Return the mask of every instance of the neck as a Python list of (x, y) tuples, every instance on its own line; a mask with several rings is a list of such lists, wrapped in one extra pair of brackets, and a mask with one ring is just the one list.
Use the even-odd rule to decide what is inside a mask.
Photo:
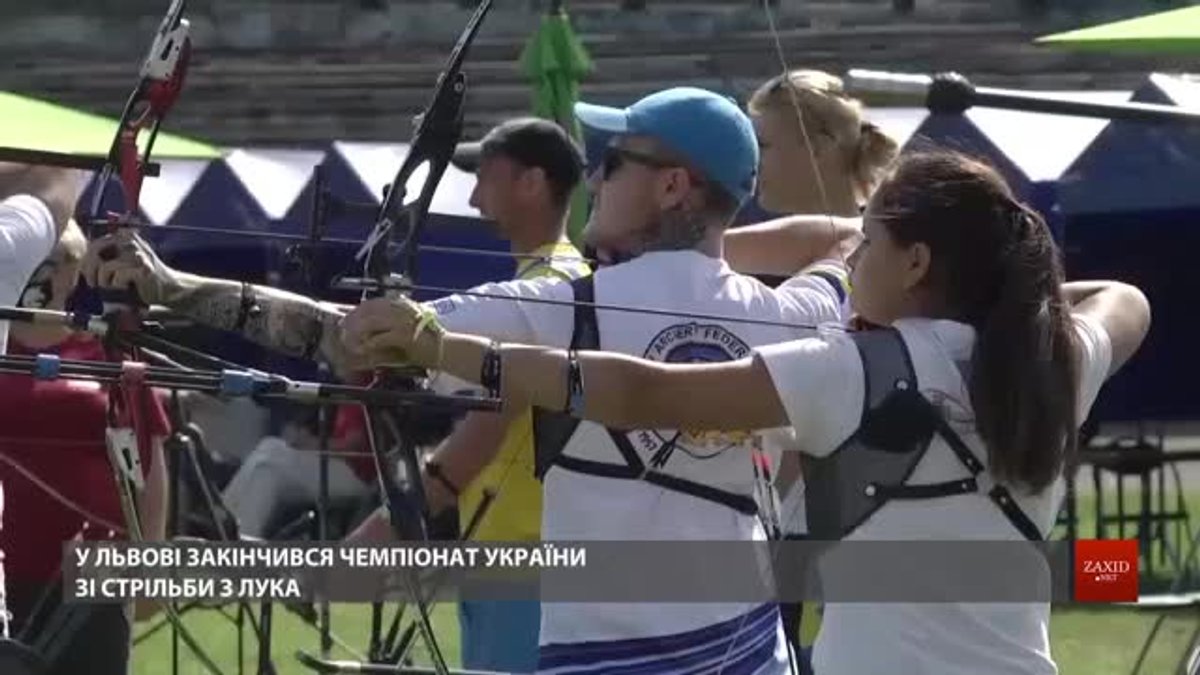
[(510, 248), (513, 253), (524, 254), (529, 254), (546, 245), (554, 243), (560, 240), (565, 232), (566, 224), (566, 213), (531, 212), (525, 213), (521, 223), (503, 227), (504, 231), (509, 233)]
[[(824, 197), (818, 190), (817, 198), (822, 201), (817, 210), (828, 215), (843, 217), (857, 217), (861, 216), (859, 200), (857, 193), (850, 179), (842, 174), (832, 178), (826, 175), (824, 186)], [(787, 210), (791, 213), (813, 213), (813, 205), (808, 203), (801, 204), (797, 203)]]
[(715, 226), (712, 221), (696, 213), (681, 209), (676, 209), (662, 213), (657, 224), (646, 231), (643, 236), (642, 247), (643, 252), (657, 251), (693, 250), (708, 256), (716, 258), (723, 258), (723, 234), (724, 228)]

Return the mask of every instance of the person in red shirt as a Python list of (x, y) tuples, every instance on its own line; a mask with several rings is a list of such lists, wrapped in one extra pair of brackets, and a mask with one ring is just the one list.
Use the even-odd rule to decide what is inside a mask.
[[(105, 443), (105, 431), (108, 425), (108, 395), (99, 383), (65, 379), (44, 381), (21, 375), (5, 375), (0, 377), (0, 474), (6, 492), (3, 525), (0, 529), (0, 550), (5, 551), (9, 611), (13, 614), (14, 637), (26, 625), (35, 637), (54, 608), (61, 604), (61, 592), (53, 588), (61, 572), (63, 542), (79, 536), (90, 540), (124, 536), (125, 523)], [(48, 675), (84, 673), (126, 674), (130, 648), (130, 623), (125, 605), (94, 605), (95, 610), (49, 666)], [(61, 310), (74, 287), (86, 242), (78, 226), (70, 225), (51, 254), (34, 273), (21, 297), (21, 306)], [(143, 415), (154, 439), (151, 451), (140, 458), (146, 484), (137, 500), (145, 539), (165, 539), (167, 484), (161, 442), (170, 428), (158, 396), (150, 396)], [(32, 355), (51, 352), (65, 359), (108, 360), (99, 340), (63, 327), (14, 323), (10, 328), (9, 354)], [(136, 611), (138, 618), (154, 613), (153, 605), (139, 604)], [(44, 595), (47, 600), (35, 617), (32, 611)]]
[[(293, 506), (317, 503), (319, 487), (319, 440), (314, 407), (307, 406), (282, 425), (280, 436), (268, 436), (262, 439), (240, 467), (223, 492), (223, 501), (237, 519), (240, 533), (254, 538), (268, 538), (278, 523), (280, 513)], [(375, 465), (367, 444), (365, 416), (360, 405), (338, 406), (330, 436), (329, 451), (336, 454), (330, 457), (328, 479), (329, 495), (333, 500), (354, 499), (367, 495), (375, 478)]]

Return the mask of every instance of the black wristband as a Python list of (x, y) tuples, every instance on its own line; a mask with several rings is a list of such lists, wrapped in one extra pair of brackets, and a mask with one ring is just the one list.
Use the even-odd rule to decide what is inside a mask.
[(502, 380), (502, 362), (499, 343), (493, 340), (486, 349), (481, 367), (480, 383), (487, 391), (490, 398), (499, 398), (501, 394)]
[(581, 368), (576, 350), (572, 349), (568, 351), (566, 398), (563, 411), (573, 416), (577, 416), (582, 411), (584, 391)]
[(437, 481), (452, 495), (457, 498), (460, 494), (459, 490), (443, 473), (439, 464), (433, 460), (425, 461), (424, 468), (427, 475)]
[(238, 332), (242, 331), (249, 318), (256, 315), (261, 311), (257, 303), (252, 284), (242, 282), (241, 287), (239, 313), (233, 331)]

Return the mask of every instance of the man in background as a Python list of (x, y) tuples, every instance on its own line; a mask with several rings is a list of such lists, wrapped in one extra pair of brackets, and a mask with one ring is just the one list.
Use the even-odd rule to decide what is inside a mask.
[[(536, 118), (517, 118), (496, 126), (478, 143), (460, 145), (453, 160), (457, 168), (476, 173), (476, 184), (469, 203), (495, 226), (497, 236), (507, 240), (517, 261), (515, 279), (554, 277), (570, 280), (589, 273), (584, 260), (565, 236), (570, 196), (582, 178), (584, 161), (581, 149), (556, 123)], [(542, 489), (534, 474), (531, 410), (507, 413), (469, 413), (427, 461), (424, 482), (432, 514), (457, 505), (461, 532), (478, 541), (541, 541)], [(536, 601), (465, 601), (460, 604), (462, 663), (466, 669), (532, 672), (537, 664), (540, 607)], [(381, 513), (374, 514), (352, 538), (389, 536)], [(480, 510), (488, 493), (494, 496), (488, 508)]]

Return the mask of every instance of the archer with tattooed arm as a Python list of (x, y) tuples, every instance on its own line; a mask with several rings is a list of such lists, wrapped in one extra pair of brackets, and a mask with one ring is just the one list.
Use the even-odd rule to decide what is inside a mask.
[[(581, 105), (577, 111), (584, 125), (604, 129), (615, 135), (601, 170), (589, 180), (597, 200), (588, 229), (592, 240), (637, 258), (602, 270), (585, 283), (546, 278), (488, 284), (477, 290), (506, 298), (455, 296), (432, 303), (449, 325), (505, 338), (568, 347), (574, 334), (600, 345), (667, 361), (734, 360), (755, 345), (785, 341), (811, 333), (811, 326), (844, 319), (845, 271), (829, 250), (852, 232), (818, 223), (829, 239), (806, 259), (822, 261), (775, 290), (731, 270), (721, 257), (723, 237), (737, 210), (754, 192), (758, 156), (752, 123), (733, 101), (703, 89), (679, 88), (649, 96), (627, 110)], [(655, 484), (547, 467), (542, 533), (545, 538), (646, 538), (763, 539), (753, 462), (729, 447), (754, 444), (753, 434), (703, 435), (600, 431), (565, 441), (569, 453), (626, 470), (634, 460), (662, 479)], [(108, 241), (121, 247), (111, 260), (100, 260), (99, 245), (88, 266), (88, 281), (120, 289), (133, 282), (147, 303), (161, 304), (211, 326), (234, 330), (271, 347), (285, 340), (295, 354), (339, 359), (342, 355), (331, 329), (340, 317), (339, 309), (284, 292), (206, 279), (169, 270), (134, 236)], [(630, 639), (647, 639), (660, 647), (644, 654), (645, 668), (669, 661), (677, 651), (705, 647), (728, 636), (741, 617), (754, 617), (753, 627), (735, 638), (769, 646), (747, 657), (767, 672), (785, 672), (789, 659), (774, 605), (725, 604), (673, 606), (608, 604), (604, 606), (561, 605), (546, 608), (540, 640), (542, 656), (571, 661), (591, 658), (576, 648), (580, 642), (618, 653)], [(537, 303), (541, 298), (571, 302), (582, 291), (600, 303), (637, 304), (682, 313), (678, 318), (597, 310), (580, 331), (571, 308)], [(458, 491), (469, 479), (446, 466), (442, 476)], [(583, 491), (605, 505), (568, 509)], [(433, 479), (429, 502), (454, 503)], [(244, 311), (243, 294), (263, 307), (256, 317)], [(699, 313), (723, 317), (698, 323), (688, 315)], [(548, 422), (535, 420), (535, 439)]]
[(288, 356), (314, 360), (321, 357), (336, 365), (341, 361), (333, 330), (349, 307), (321, 301), (272, 287), (196, 275), (171, 268), (157, 256), (147, 242), (130, 229), (123, 229), (93, 241), (89, 246), (81, 272), (85, 281), (94, 288), (126, 290), (133, 284), (141, 301), (149, 305), (159, 305), (208, 327), (238, 334), (254, 343)]
[[(819, 540), (1042, 540), (1052, 528), (1064, 494), (1064, 472), (1074, 461), (1078, 429), (1106, 379), (1136, 352), (1149, 328), (1150, 310), (1145, 296), (1133, 286), (1111, 281), (1065, 283), (1058, 251), (1042, 218), (1016, 199), (995, 170), (952, 153), (905, 157), (872, 197), (865, 216), (865, 240), (851, 259), (854, 309), (877, 329), (858, 331), (825, 329), (820, 336), (756, 349), (737, 362), (714, 364), (660, 363), (625, 354), (500, 345), (489, 339), (445, 332), (426, 308), (407, 302), (372, 301), (353, 311), (342, 325), (347, 348), (371, 365), (396, 362), (398, 354), (418, 363), (499, 389), (508, 404), (534, 406), (624, 428), (752, 429), (790, 426), (805, 463), (810, 531)], [(829, 603), (814, 649), (814, 670), (829, 675), (874, 672), (1005, 673), (1055, 673), (1048, 642), (1049, 603)], [(879, 452), (887, 452), (893, 476), (880, 473)], [(864, 475), (875, 479), (868, 488), (848, 482)], [(921, 435), (906, 426), (922, 421)]]

